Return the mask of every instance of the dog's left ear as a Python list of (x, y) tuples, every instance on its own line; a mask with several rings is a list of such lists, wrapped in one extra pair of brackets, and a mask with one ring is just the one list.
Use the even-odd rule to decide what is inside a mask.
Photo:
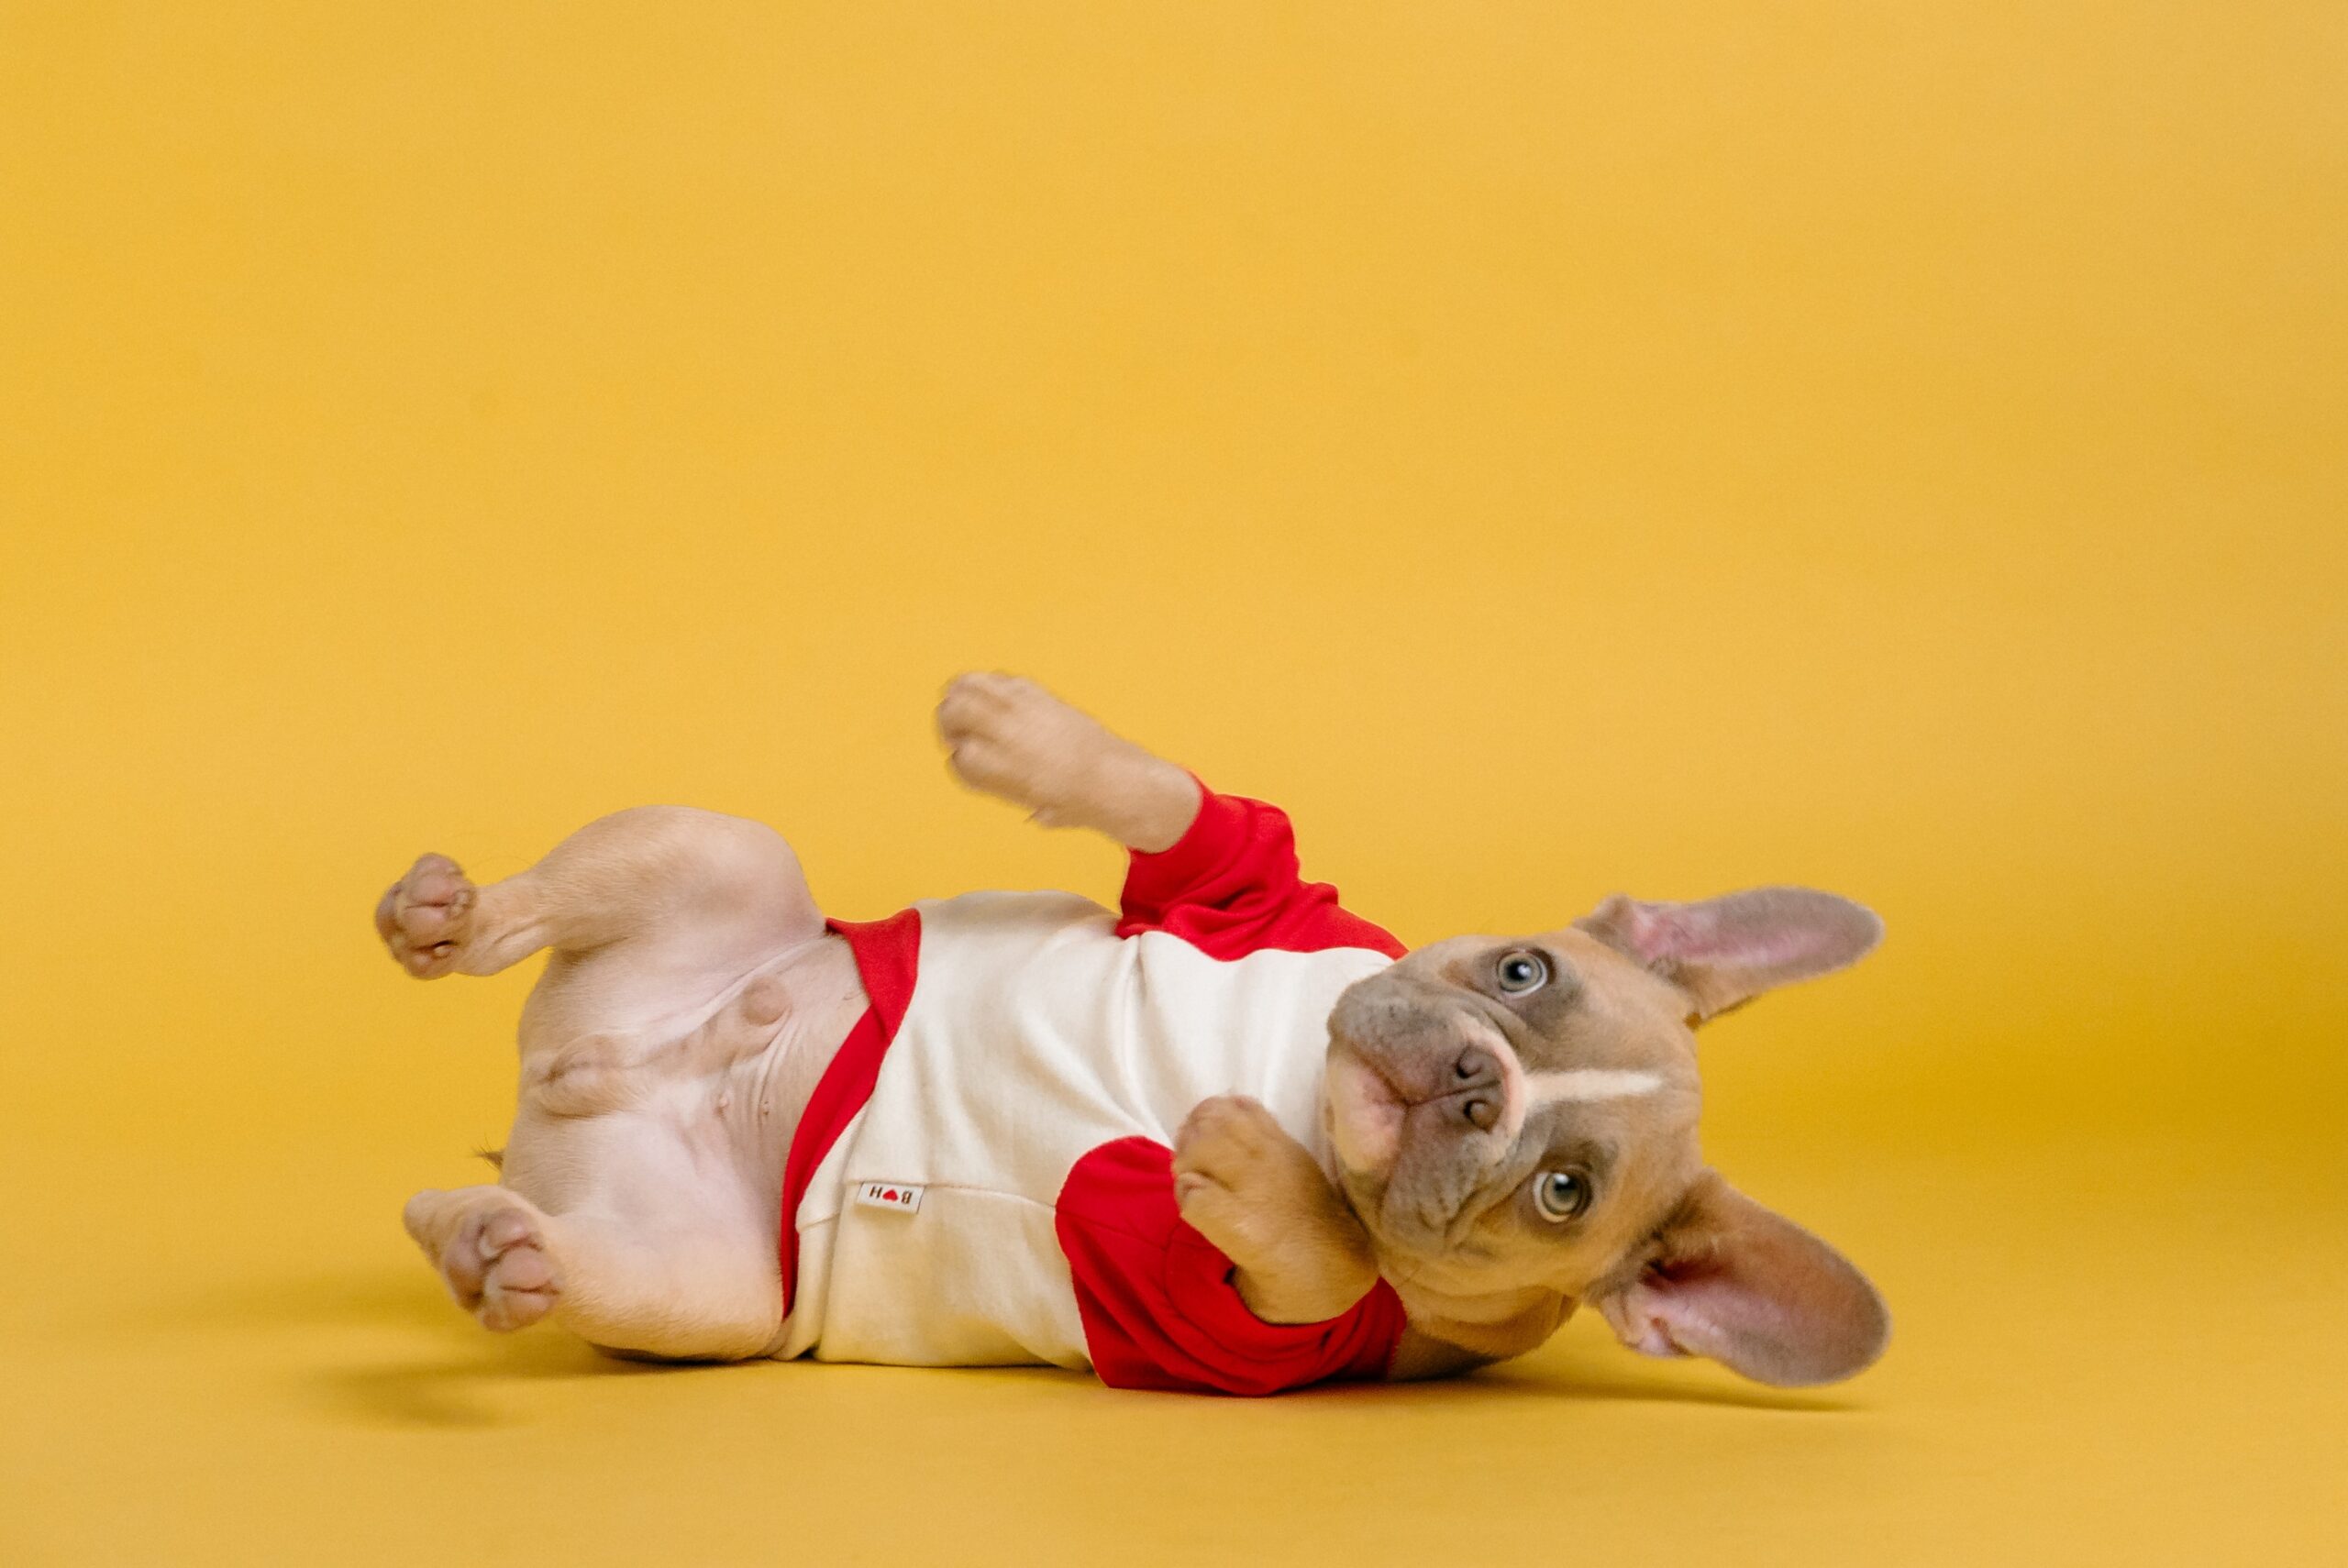
[(1701, 1021), (1742, 1004), (1766, 990), (1846, 967), (1873, 950), (1883, 937), (1883, 922), (1870, 911), (1848, 899), (1809, 889), (1772, 886), (1689, 903), (1647, 902), (1615, 894), (1574, 924), (1681, 988), (1695, 1002), (1691, 1021)]
[(1853, 1375), (1877, 1359), (1888, 1342), (1890, 1318), (1879, 1296), (1855, 1266), (1820, 1239), (1731, 1187), (1716, 1173), (1706, 1170), (1627, 1280), (1595, 1290), (1590, 1297), (1625, 1345), (1647, 1354), (1700, 1354), (1761, 1383), (1789, 1387), (1833, 1382)]

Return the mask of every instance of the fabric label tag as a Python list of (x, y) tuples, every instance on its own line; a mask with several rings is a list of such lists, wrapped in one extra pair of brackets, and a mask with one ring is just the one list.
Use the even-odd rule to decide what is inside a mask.
[(920, 1206), (924, 1189), (920, 1185), (872, 1181), (859, 1184), (855, 1199), (858, 1205), (909, 1213), (916, 1212)]

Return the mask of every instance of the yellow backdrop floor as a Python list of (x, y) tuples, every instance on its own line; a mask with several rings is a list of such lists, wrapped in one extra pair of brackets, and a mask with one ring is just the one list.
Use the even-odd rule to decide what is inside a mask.
[[(2348, 887), (2348, 105), (2338, 3), (1714, 7), (1069, 3), (0, 5), (0, 1564), (1520, 1562), (2314, 1564), (2348, 1562), (2348, 1204), (2340, 1018)], [(1446, 1387), (1324, 1391), (1264, 1403), (1120, 1394), (1052, 1373), (615, 1366), (551, 1331), (493, 1340), (447, 1304), (395, 1223), (409, 1191), (473, 1179), (511, 1110), (511, 1028), (529, 976), (416, 986), (372, 946), (373, 897), (421, 849), (496, 877), (603, 811), (680, 800), (775, 821), (845, 917), (980, 886), (1114, 889), (1115, 857), (951, 790), (925, 732), (937, 685), (969, 665), (1029, 671), (1217, 782), (1288, 806), (1312, 870), (1406, 939), (1551, 927), (1618, 889), (1663, 899), (1800, 880), (1877, 907), (1891, 937), (1862, 968), (1727, 1018), (1705, 1035), (1708, 1150), (1736, 1182), (1841, 1244), (1884, 1286), (1899, 1327), (1881, 1367), (1842, 1388), (1783, 1396), (1622, 1352), (1585, 1320), (1536, 1357)]]

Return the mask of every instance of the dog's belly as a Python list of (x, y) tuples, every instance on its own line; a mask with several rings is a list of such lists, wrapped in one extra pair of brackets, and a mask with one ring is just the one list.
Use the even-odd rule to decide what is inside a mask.
[[(738, 1222), (770, 1240), (778, 1227), (783, 1169), (793, 1136), (817, 1084), (868, 1002), (847, 944), (830, 935), (730, 978), (670, 974), (627, 977), (621, 989), (599, 977), (606, 995), (558, 997), (539, 1015), (561, 1018), (572, 1032), (559, 1043), (526, 1031), (517, 1116), (504, 1155), (504, 1180), (552, 1213), (585, 1208), (628, 1215), (656, 1194), (661, 1214), (685, 1209)], [(541, 988), (564, 983), (551, 969)]]

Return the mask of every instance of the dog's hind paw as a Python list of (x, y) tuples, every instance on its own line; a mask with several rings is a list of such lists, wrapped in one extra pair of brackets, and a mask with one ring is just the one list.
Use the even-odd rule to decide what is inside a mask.
[(415, 977), (431, 978), (449, 972), (458, 962), (470, 934), (477, 889), (454, 861), (446, 856), (427, 853), (381, 898), (375, 912), (376, 930), (395, 960)]
[(449, 1192), (426, 1190), (409, 1200), (404, 1217), (407, 1230), (436, 1264), (456, 1302), (493, 1331), (512, 1331), (537, 1322), (554, 1309), (562, 1296), (561, 1278), (547, 1237), (545, 1216), (517, 1194), (503, 1187), (481, 1187)]

